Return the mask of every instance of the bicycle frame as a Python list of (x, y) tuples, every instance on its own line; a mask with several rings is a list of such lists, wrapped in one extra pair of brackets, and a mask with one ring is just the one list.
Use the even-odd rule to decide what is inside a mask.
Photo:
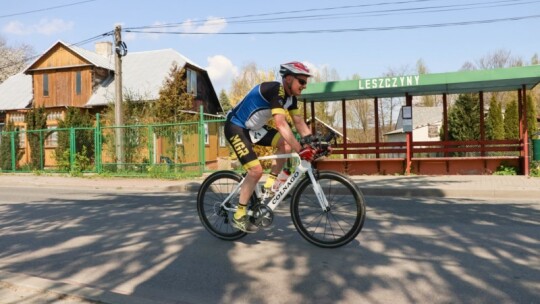
[[(307, 173), (312, 183), (313, 189), (316, 195), (322, 210), (327, 212), (329, 205), (325, 195), (322, 190), (313, 173), (312, 166), (310, 162), (300, 159), (300, 156), (296, 153), (288, 153), (286, 154), (281, 154), (259, 157), (258, 160), (268, 160), (289, 158), (293, 158), (300, 161), (293, 172), (284, 183), (280, 186), (278, 190), (266, 205), (269, 208), (273, 211), (283, 200), (291, 190), (295, 188), (300, 181), (303, 174)], [(234, 190), (230, 193), (221, 205), (224, 208), (231, 211), (236, 211), (236, 207), (227, 207), (226, 204), (232, 197), (238, 193), (245, 179), (245, 176)], [(263, 194), (258, 186), (255, 191), (258, 200), (263, 200)]]

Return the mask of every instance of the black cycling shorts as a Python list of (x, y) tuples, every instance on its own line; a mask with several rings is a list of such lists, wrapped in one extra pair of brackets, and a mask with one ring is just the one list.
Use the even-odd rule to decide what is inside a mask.
[(260, 130), (254, 131), (240, 127), (228, 121), (226, 121), (224, 129), (225, 137), (233, 149), (238, 159), (246, 170), (257, 165), (260, 165), (257, 155), (253, 149), (253, 144), (264, 146), (271, 146), (276, 147), (281, 135), (275, 128), (265, 125)]

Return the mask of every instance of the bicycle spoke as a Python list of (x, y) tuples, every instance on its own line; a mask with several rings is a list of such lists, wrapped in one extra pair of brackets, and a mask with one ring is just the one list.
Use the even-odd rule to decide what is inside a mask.
[[(230, 194), (237, 190), (237, 188), (242, 178), (237, 174), (231, 171), (221, 171), (213, 174), (206, 179), (201, 186), (197, 198), (197, 210), (202, 223), (210, 233), (217, 237), (228, 240), (233, 240), (244, 236), (245, 233), (232, 227), (232, 213), (224, 209), (224, 204), (236, 201), (237, 193), (230, 198)], [(225, 202), (228, 197), (230, 202)]]
[(323, 247), (334, 247), (341, 246), (351, 241), (360, 231), (362, 227), (364, 219), (364, 211), (363, 198), (354, 185), (347, 179), (336, 173), (330, 172), (320, 173), (318, 181), (329, 205), (329, 210), (322, 210), (318, 199), (311, 185), (311, 181), (306, 180), (298, 186), (300, 188), (295, 192), (291, 209), (294, 224), (303, 237), (316, 245)]

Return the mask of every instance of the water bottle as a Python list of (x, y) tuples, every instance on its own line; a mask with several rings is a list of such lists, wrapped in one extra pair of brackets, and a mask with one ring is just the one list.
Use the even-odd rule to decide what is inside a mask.
[(287, 180), (290, 175), (290, 171), (288, 168), (284, 168), (278, 175), (273, 185), (272, 186), (272, 190), (273, 192), (277, 192), (278, 191), (280, 186)]

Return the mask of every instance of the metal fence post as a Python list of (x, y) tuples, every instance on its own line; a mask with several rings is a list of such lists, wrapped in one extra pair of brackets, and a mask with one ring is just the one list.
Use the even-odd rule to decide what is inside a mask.
[(148, 135), (147, 146), (149, 158), (149, 165), (153, 165), (155, 164), (154, 153), (154, 138), (153, 133), (154, 135), (153, 127), (154, 126), (150, 125), (148, 127)]
[(205, 167), (205, 143), (204, 112), (204, 108), (202, 104), (200, 107), (200, 114), (198, 128), (199, 126), (199, 157), (200, 165), (199, 163), (200, 168), (199, 172), (201, 177), (203, 175)]
[(44, 170), (44, 165), (45, 159), (44, 161), (45, 155), (44, 151), (45, 147), (43, 137), (43, 130), (39, 130), (38, 133), (39, 131), (40, 154), (40, 170)]
[(75, 129), (72, 127), (70, 127), (70, 170), (73, 171), (74, 171), (75, 165), (75, 155), (76, 151), (75, 134)]
[(10, 133), (11, 152), (11, 156), (12, 170), (14, 173), (16, 170), (16, 158), (17, 152), (16, 154), (15, 139), (15, 132), (17, 131), (13, 131), (11, 132)]
[(101, 128), (100, 115), (98, 112), (96, 115), (96, 126), (94, 131), (95, 137), (94, 141), (95, 145), (95, 149), (94, 153), (95, 157), (95, 163), (96, 171), (98, 174), (102, 172), (102, 162), (101, 158), (102, 154), (101, 140), (102, 136), (101, 132), (102, 132)]

